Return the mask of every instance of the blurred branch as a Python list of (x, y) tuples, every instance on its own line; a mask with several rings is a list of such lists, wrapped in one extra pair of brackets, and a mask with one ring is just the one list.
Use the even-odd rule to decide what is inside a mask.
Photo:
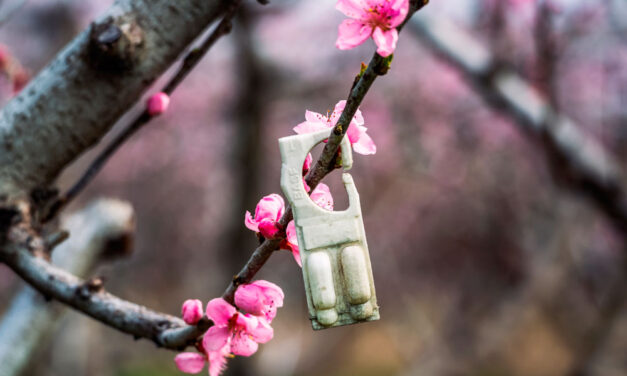
[(1, 9), (6, 7), (4, 3), (0, 2), (0, 27), (2, 27), (6, 22), (10, 21), (17, 12), (26, 4), (26, 0), (17, 0), (8, 4), (8, 9)]
[[(134, 134), (146, 124), (156, 117), (156, 115), (151, 115), (146, 108), (141, 113), (122, 130), (104, 149), (91, 163), (84, 173), (72, 187), (64, 194), (59, 197), (51, 206), (46, 216), (46, 220), (52, 219), (55, 215), (79, 194), (95, 177), (115, 152)], [(161, 91), (169, 95), (171, 95), (178, 86), (191, 71), (200, 62), (202, 58), (215, 43), (219, 39), (230, 32), (232, 27), (231, 21), (241, 4), (241, 0), (235, 0), (230, 5), (226, 11), (222, 20), (218, 25), (197, 48), (191, 49), (184, 58), (180, 68), (172, 78), (166, 84)]]
[[(75, 235), (68, 241), (60, 245), (53, 255), (53, 264), (76, 275), (84, 276), (90, 273), (100, 261), (129, 254), (135, 225), (133, 209), (129, 203), (108, 199), (102, 199), (95, 202), (79, 212), (73, 214), (63, 221), (63, 226)], [(62, 317), (67, 310), (64, 306), (56, 305), (46, 301), (41, 294), (29, 287), (25, 287), (16, 296), (2, 318), (0, 325), (0, 376), (12, 376), (19, 375), (54, 328), (54, 324)]]
[[(342, 139), (345, 135), (351, 121), (369, 89), (378, 76), (387, 74), (391, 59), (382, 57), (375, 53), (371, 59), (366, 70), (362, 74), (357, 76), (349, 94), (346, 105), (320, 156), (311, 169), (305, 179), (312, 192), (321, 180), (329, 173), (335, 169), (335, 158)], [(246, 264), (234, 278), (223, 294), (223, 298), (232, 303), (236, 289), (241, 284), (250, 282), (274, 251), (278, 250), (281, 242), (285, 237), (285, 233), (273, 239), (266, 239), (255, 250)], [(428, 2), (421, 0), (411, 0), (410, 5), (410, 10), (404, 23), (398, 27), (399, 32), (417, 10), (422, 8)], [(279, 222), (284, 229), (293, 218), (293, 214), (289, 204)]]
[(54, 299), (90, 316), (95, 319), (137, 338), (146, 338), (152, 340), (157, 346), (178, 350), (195, 343), (197, 338), (210, 326), (210, 320), (204, 319), (195, 326), (188, 326), (179, 318), (151, 310), (143, 306), (123, 300), (104, 291), (101, 279), (84, 280), (52, 264), (45, 258), (49, 252), (42, 238), (37, 236), (28, 204), (19, 204), (9, 219), (11, 224), (5, 235), (4, 242), (0, 242), (0, 261), (7, 265), (47, 299)]
[(573, 122), (554, 108), (527, 83), (512, 70), (503, 67), (494, 58), (491, 53), (478, 42), (448, 21), (429, 17), (421, 17), (412, 19), (411, 26), (413, 31), (441, 56), (462, 72), (471, 85), (486, 101), (492, 108), (509, 116), (521, 130), (540, 145), (546, 153), (557, 181), (568, 187), (573, 189), (592, 201), (612, 222), (623, 235), (627, 236), (627, 201), (619, 163), (610, 156), (599, 143), (583, 134)]

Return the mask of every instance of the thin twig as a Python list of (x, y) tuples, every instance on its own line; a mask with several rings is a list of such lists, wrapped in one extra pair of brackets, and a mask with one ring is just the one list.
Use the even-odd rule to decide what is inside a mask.
[[(78, 180), (67, 192), (63, 194), (52, 204), (45, 217), (45, 221), (52, 219), (70, 202), (83, 191), (83, 190), (95, 177), (101, 170), (115, 152), (134, 134), (146, 124), (156, 117), (148, 113), (147, 109), (145, 109), (119, 133), (91, 163), (84, 173)], [(166, 84), (161, 91), (170, 96), (183, 80), (200, 61), (217, 40), (231, 31), (232, 26), (231, 22), (241, 4), (241, 0), (238, 0), (233, 2), (226, 11), (222, 20), (218, 25), (198, 47), (191, 50), (184, 58), (180, 68), (172, 78)]]
[[(386, 74), (389, 68), (390, 58), (384, 58), (375, 53), (371, 59), (366, 70), (352, 86), (345, 107), (324, 148), (322, 153), (305, 179), (312, 192), (321, 180), (328, 174), (335, 169), (335, 158), (341, 142), (347, 131), (348, 127), (358, 108), (373, 83), (378, 76)], [(281, 242), (284, 238), (284, 234), (276, 238), (264, 240), (262, 244), (257, 247), (246, 264), (233, 279), (226, 289), (222, 296), (227, 301), (233, 303), (235, 291), (239, 285), (250, 282), (269, 258), (274, 251), (278, 250)], [(399, 32), (413, 14), (427, 4), (427, 1), (413, 0), (405, 22), (397, 28)], [(292, 208), (288, 205), (279, 222), (284, 229), (293, 218)]]

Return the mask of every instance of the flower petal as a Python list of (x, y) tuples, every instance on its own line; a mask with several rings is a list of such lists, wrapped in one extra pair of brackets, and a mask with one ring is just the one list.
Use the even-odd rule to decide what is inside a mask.
[(263, 315), (264, 305), (262, 292), (260, 288), (254, 285), (250, 284), (245, 284), (239, 286), (236, 291), (234, 300), (236, 305), (241, 309), (249, 313), (256, 315)]
[(286, 228), (286, 239), (289, 245), (294, 258), (297, 264), (302, 268), (302, 264), (298, 244), (297, 236), (295, 227), (295, 223), (292, 219), (288, 224)]
[(327, 124), (325, 124), (327, 123), (306, 121), (299, 124), (292, 129), (298, 134), (304, 134), (316, 132), (323, 129), (329, 128)]
[(217, 326), (213, 325), (215, 326), (210, 327), (208, 331), (204, 334), (202, 342), (205, 351), (215, 351), (219, 350), (224, 347), (227, 343), (230, 333), (228, 327), (224, 326)]
[(177, 355), (174, 360), (178, 369), (182, 372), (190, 374), (196, 374), (200, 372), (204, 367), (206, 360), (205, 355), (197, 353), (185, 352)]
[(338, 0), (336, 4), (336, 9), (345, 14), (346, 16), (357, 19), (365, 19), (369, 16), (363, 5), (361, 1), (357, 0)]
[(237, 312), (236, 309), (222, 298), (215, 298), (208, 302), (206, 312), (207, 316), (214, 322), (215, 326), (223, 326), (227, 324), (230, 318)]
[(255, 353), (258, 349), (258, 345), (247, 333), (243, 332), (238, 332), (233, 338), (231, 342), (231, 352), (236, 355), (245, 356), (249, 356)]
[(377, 45), (377, 52), (381, 57), (386, 57), (392, 54), (395, 50), (398, 38), (398, 33), (396, 29), (384, 31), (380, 28), (376, 27), (372, 35), (376, 45)]
[(358, 127), (360, 133), (359, 136), (358, 141), (352, 144), (353, 150), (357, 153), (364, 155), (368, 155), (375, 154), (377, 149), (375, 144), (371, 137), (366, 133), (366, 127)]
[(226, 369), (227, 357), (230, 353), (230, 346), (225, 346), (219, 351), (208, 352), (209, 364), (209, 376), (219, 376), (220, 373)]
[(334, 204), (332, 195), (328, 186), (323, 183), (319, 183), (314, 190), (310, 196), (311, 200), (315, 203), (320, 207), (327, 210), (333, 211)]
[(253, 330), (249, 332), (255, 342), (259, 343), (266, 343), (273, 338), (273, 329), (268, 322), (264, 318), (259, 318), (257, 327)]
[(347, 19), (340, 24), (338, 28), (338, 37), (336, 41), (336, 47), (341, 50), (345, 50), (353, 48), (364, 42), (372, 33), (372, 27), (357, 20)]
[(409, 0), (394, 0), (390, 6), (392, 10), (399, 11), (397, 12), (392, 12), (393, 16), (388, 20), (389, 26), (395, 28), (403, 22), (407, 16), (409, 8)]
[(249, 229), (256, 232), (259, 232), (258, 225), (253, 218), (251, 213), (248, 210), (245, 214), (245, 226)]
[(279, 229), (276, 221), (266, 218), (262, 220), (261, 220), (259, 224), (258, 225), (259, 231), (263, 237), (267, 239), (271, 239), (275, 237), (275, 236), (279, 231)]

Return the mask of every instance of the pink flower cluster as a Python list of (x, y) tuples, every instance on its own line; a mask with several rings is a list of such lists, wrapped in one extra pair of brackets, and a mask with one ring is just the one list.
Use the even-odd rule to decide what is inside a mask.
[[(245, 215), (245, 224), (247, 228), (259, 233), (266, 238), (274, 238), (281, 230), (279, 220), (285, 210), (285, 204), (283, 198), (277, 194), (271, 194), (262, 198), (257, 205), (254, 218), (248, 210)], [(329, 187), (323, 183), (319, 183), (309, 197), (319, 206), (328, 210), (333, 210), (333, 199)], [(302, 266), (300, 256), (295, 229), (294, 221), (292, 220), (288, 224), (285, 230), (287, 238), (281, 245), (281, 249), (286, 249), (291, 251), (295, 260), (299, 266)]]
[(398, 39), (398, 32), (396, 28), (404, 21), (407, 16), (409, 8), (409, 0), (338, 0), (335, 8), (351, 18), (342, 22), (338, 29), (338, 38), (336, 42), (336, 47), (342, 50), (351, 49), (362, 43), (371, 36), (377, 46), (377, 53), (383, 57), (391, 55), (395, 50)]
[[(214, 324), (203, 336), (200, 353), (187, 352), (179, 354), (175, 357), (175, 363), (180, 371), (192, 374), (199, 373), (204, 367), (205, 363), (209, 363), (209, 376), (218, 376), (226, 367), (227, 358), (233, 355), (250, 356), (256, 352), (260, 343), (265, 343), (273, 338), (273, 330), (270, 324), (276, 315), (277, 308), (283, 305), (284, 294), (280, 287), (268, 281), (259, 280), (252, 283), (239, 286), (235, 294), (235, 305), (247, 313), (242, 313), (222, 298), (216, 298), (209, 301), (206, 310), (207, 317), (211, 319)], [(198, 300), (188, 300), (183, 304), (182, 311), (184, 320), (191, 325), (196, 324), (202, 317), (202, 303)]]
[[(296, 133), (303, 134), (319, 131), (323, 129), (332, 128), (336, 125), (346, 105), (346, 100), (342, 100), (335, 105), (334, 110), (326, 116), (312, 111), (306, 110), (305, 115), (305, 121), (293, 128)], [(370, 136), (366, 133), (367, 129), (364, 125), (364, 119), (360, 110), (357, 110), (350, 124), (346, 134), (355, 152), (364, 155), (376, 154), (376, 146)]]

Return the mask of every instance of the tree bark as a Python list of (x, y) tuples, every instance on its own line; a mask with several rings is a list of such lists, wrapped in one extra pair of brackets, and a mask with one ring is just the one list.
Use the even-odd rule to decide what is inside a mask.
[(59, 174), (64, 167), (97, 142), (111, 127), (138, 99), (151, 83), (171, 65), (187, 45), (224, 11), (231, 1), (225, 0), (194, 0), (179, 2), (164, 0), (119, 0), (86, 30), (78, 36), (46, 67), (29, 84), (21, 93), (4, 107), (0, 113), (0, 194), (10, 198), (27, 194), (35, 188), (46, 186)]

